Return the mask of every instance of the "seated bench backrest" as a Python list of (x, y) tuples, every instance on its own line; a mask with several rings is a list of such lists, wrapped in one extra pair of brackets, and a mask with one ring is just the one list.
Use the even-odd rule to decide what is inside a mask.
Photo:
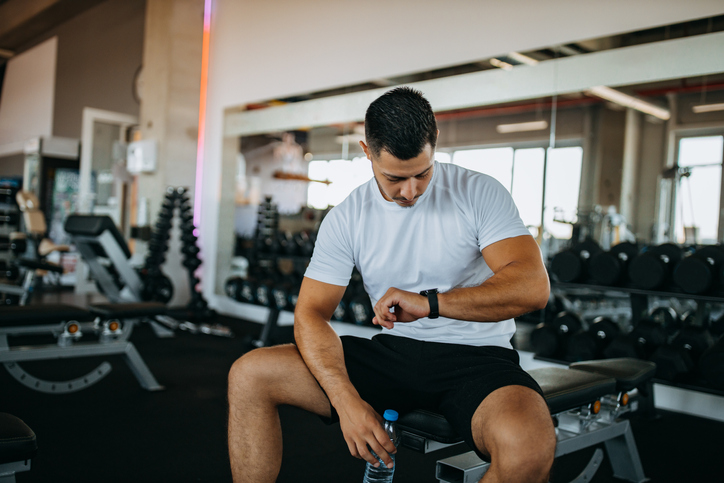
[[(75, 214), (70, 216), (66, 219), (65, 230), (70, 236), (99, 237), (105, 230), (110, 233), (126, 255), (127, 259), (131, 257), (131, 253), (125, 240), (112, 219), (106, 215), (81, 215)], [(100, 256), (108, 256), (101, 253), (96, 253)]]
[(130, 263), (131, 253), (125, 240), (113, 221), (108, 215), (70, 215), (65, 221), (65, 230), (72, 238), (75, 245), (87, 264), (96, 283), (105, 295), (113, 302), (117, 303), (141, 300), (142, 282), (137, 273)]

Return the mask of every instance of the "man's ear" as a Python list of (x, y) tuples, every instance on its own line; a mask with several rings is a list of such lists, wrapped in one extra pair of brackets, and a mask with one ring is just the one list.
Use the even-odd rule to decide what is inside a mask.
[(369, 148), (364, 142), (364, 141), (359, 140), (359, 144), (362, 148), (369, 160), (370, 159), (371, 161), (371, 156)]

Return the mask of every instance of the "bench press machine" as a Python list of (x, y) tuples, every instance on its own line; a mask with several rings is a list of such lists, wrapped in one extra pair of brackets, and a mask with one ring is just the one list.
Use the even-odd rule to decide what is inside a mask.
[[(624, 358), (574, 363), (567, 369), (560, 367), (548, 367), (528, 371), (541, 387), (555, 423), (557, 438), (556, 457), (603, 443), (614, 471), (614, 476), (635, 483), (642, 483), (649, 480), (645, 477), (629, 420), (620, 417), (638, 409), (640, 402), (633, 395), (646, 395), (650, 400), (653, 396), (651, 379), (656, 371), (655, 364), (642, 360)], [(403, 415), (398, 421), (402, 446), (427, 453), (462, 442), (442, 415), (419, 410)], [(440, 483), (477, 483), (486, 472), (490, 463), (482, 460), (473, 451), (439, 460), (436, 466), (436, 476)], [(570, 483), (581, 483), (590, 481), (603, 461), (603, 451), (598, 447), (582, 473)]]
[[(136, 322), (145, 318), (163, 315), (166, 310), (164, 304), (150, 302), (131, 304), (100, 304), (90, 306), (88, 310), (68, 305), (48, 305), (9, 307), (0, 312), (0, 361), (17, 381), (29, 388), (40, 392), (58, 394), (74, 392), (91, 386), (106, 376), (111, 370), (110, 363), (104, 362), (83, 376), (66, 381), (49, 381), (32, 376), (18, 364), (23, 362), (30, 361), (111, 355), (121, 355), (143, 388), (150, 391), (164, 389), (158, 383), (129, 338)], [(10, 346), (8, 336), (32, 336), (51, 335), (56, 338), (56, 344)], [(79, 340), (85, 335), (91, 335), (95, 339), (88, 341)]]

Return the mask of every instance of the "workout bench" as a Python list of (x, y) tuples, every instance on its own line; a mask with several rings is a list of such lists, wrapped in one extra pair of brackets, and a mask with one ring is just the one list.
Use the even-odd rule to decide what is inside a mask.
[(37, 443), (36, 436), (32, 430), (20, 419), (10, 414), (4, 413), (0, 413), (0, 483), (16, 483), (15, 474), (21, 472), (30, 470), (30, 460), (37, 452)]
[[(74, 392), (86, 388), (104, 378), (111, 371), (111, 364), (104, 362), (84, 376), (75, 379), (57, 382), (49, 381), (34, 377), (24, 370), (18, 363), (30, 361), (110, 355), (122, 355), (124, 359), (143, 388), (150, 391), (163, 390), (146, 365), (132, 342), (128, 340), (138, 319), (163, 315), (166, 309), (162, 304), (149, 302), (133, 304), (104, 304), (92, 305), (88, 310), (68, 305), (48, 305), (9, 307), (0, 312), (0, 361), (14, 378), (27, 387), (40, 392), (57, 394)], [(9, 346), (8, 336), (49, 335), (56, 337), (57, 344), (41, 345)], [(79, 341), (85, 335), (94, 335), (96, 339), (89, 341)]]
[[(655, 364), (642, 360), (622, 358), (597, 361), (580, 362), (571, 365), (569, 369), (554, 367), (535, 369), (528, 371), (541, 387), (555, 423), (557, 436), (556, 457), (604, 443), (615, 477), (636, 483), (642, 483), (646, 481), (629, 421), (620, 417), (625, 414), (638, 409), (639, 401), (629, 397), (634, 393), (646, 394), (651, 391), (651, 381), (656, 369)], [(419, 410), (403, 415), (398, 422), (403, 446), (425, 453), (463, 442), (442, 415)], [(486, 472), (490, 463), (480, 459), (473, 451), (439, 460), (436, 466), (436, 476), (440, 483), (477, 483)], [(570, 483), (580, 483), (590, 481), (603, 461), (603, 452), (600, 448), (595, 451), (584, 471)]]

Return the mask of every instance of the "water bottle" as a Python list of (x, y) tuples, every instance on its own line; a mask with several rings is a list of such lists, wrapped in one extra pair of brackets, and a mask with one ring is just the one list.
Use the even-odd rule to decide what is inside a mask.
[[(393, 464), (393, 468), (388, 468), (382, 460), (373, 452), (371, 453), (379, 460), (379, 465), (376, 469), (371, 463), (367, 462), (364, 476), (363, 483), (392, 483), (395, 468), (395, 455), (391, 454)], [(397, 446), (399, 442), (399, 438), (396, 429), (396, 422), (398, 418), (398, 414), (396, 411), (387, 409), (384, 413), (385, 422), (384, 427), (392, 442)]]

